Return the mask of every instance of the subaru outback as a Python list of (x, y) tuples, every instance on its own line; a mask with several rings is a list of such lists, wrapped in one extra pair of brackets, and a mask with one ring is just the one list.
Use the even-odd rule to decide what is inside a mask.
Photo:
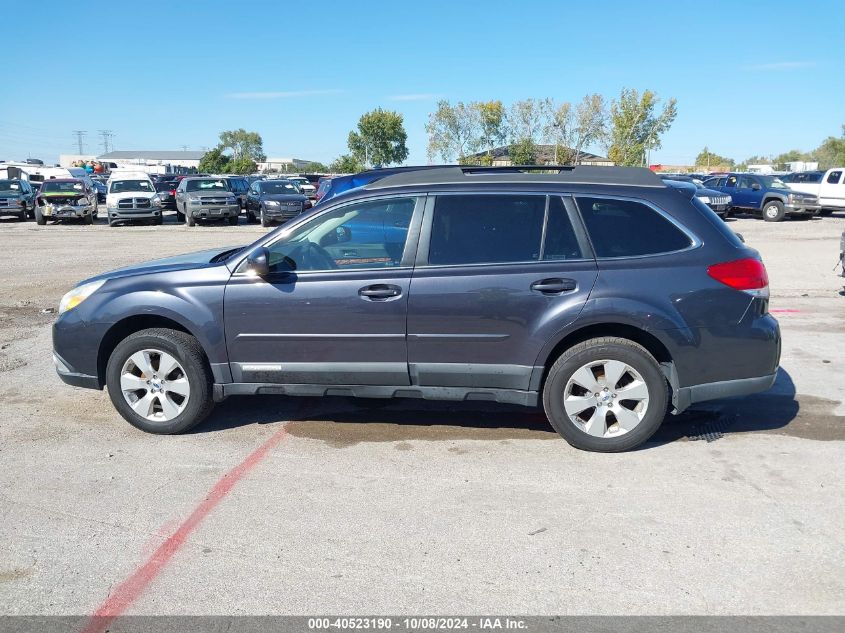
[(580, 166), (547, 173), (526, 173), (512, 169), (452, 167), (395, 173), (344, 193), (244, 247), (159, 260), (110, 272), (87, 280), (64, 295), (53, 331), (55, 366), (66, 384), (101, 389), (105, 386), (116, 409), (132, 425), (152, 433), (180, 433), (201, 422), (217, 402), (235, 393), (493, 401), (543, 408), (552, 426), (575, 448), (607, 452), (631, 449), (651, 438), (668, 412), (679, 413), (695, 402), (762, 391), (774, 383), (780, 358), (780, 327), (768, 311), (768, 277), (758, 253), (744, 244), (707, 206), (687, 190), (670, 187), (646, 169)]

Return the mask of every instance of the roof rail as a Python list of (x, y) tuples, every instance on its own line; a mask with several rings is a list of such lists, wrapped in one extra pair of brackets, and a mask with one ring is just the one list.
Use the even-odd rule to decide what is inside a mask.
[(666, 187), (660, 177), (647, 168), (629, 167), (538, 165), (523, 166), (493, 167), (479, 166), (453, 166), (410, 169), (384, 177), (365, 185), (366, 189), (382, 189), (391, 187), (417, 185), (491, 183), (514, 182), (526, 183), (531, 182), (585, 184), (602, 184), (635, 186)]

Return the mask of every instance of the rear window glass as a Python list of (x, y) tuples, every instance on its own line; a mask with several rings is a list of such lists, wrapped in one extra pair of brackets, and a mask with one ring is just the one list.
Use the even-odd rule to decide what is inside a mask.
[(629, 257), (674, 252), (692, 245), (689, 237), (666, 218), (647, 205), (636, 201), (586, 197), (577, 197), (577, 203), (585, 223), (597, 257)]
[(433, 265), (454, 265), (532, 261), (539, 260), (543, 222), (545, 213), (545, 196), (495, 195), (462, 195), (458, 196), (438, 196), (435, 205), (429, 252), (429, 263)]

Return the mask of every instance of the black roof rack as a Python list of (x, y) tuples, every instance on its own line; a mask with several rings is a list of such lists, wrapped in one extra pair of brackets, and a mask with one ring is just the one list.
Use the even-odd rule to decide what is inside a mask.
[(365, 186), (366, 189), (381, 189), (391, 187), (411, 185), (455, 184), (516, 182), (531, 182), (620, 185), (662, 187), (666, 186), (658, 175), (646, 168), (628, 167), (539, 165), (500, 167), (466, 166), (429, 167), (424, 169), (409, 169), (393, 175), (388, 175)]

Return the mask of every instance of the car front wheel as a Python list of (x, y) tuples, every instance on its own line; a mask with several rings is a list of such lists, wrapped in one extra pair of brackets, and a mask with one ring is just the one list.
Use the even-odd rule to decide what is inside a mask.
[(646, 349), (630, 340), (613, 337), (589, 339), (565, 351), (549, 370), (543, 390), (543, 405), (550, 423), (560, 435), (576, 448), (599, 452), (618, 452), (632, 449), (649, 439), (659, 427), (665, 416), (668, 399), (668, 390), (666, 381), (656, 360)]
[(186, 431), (203, 420), (213, 408), (212, 379), (204, 353), (195, 338), (183, 332), (162, 328), (154, 328), (137, 332), (124, 339), (111, 354), (106, 371), (106, 381), (110, 398), (118, 412), (132, 425), (144, 431), (159, 434), (172, 434)]
[(763, 209), (763, 216), (765, 221), (770, 222), (779, 222), (785, 219), (785, 210), (783, 204), (777, 200), (773, 200), (765, 202)]

